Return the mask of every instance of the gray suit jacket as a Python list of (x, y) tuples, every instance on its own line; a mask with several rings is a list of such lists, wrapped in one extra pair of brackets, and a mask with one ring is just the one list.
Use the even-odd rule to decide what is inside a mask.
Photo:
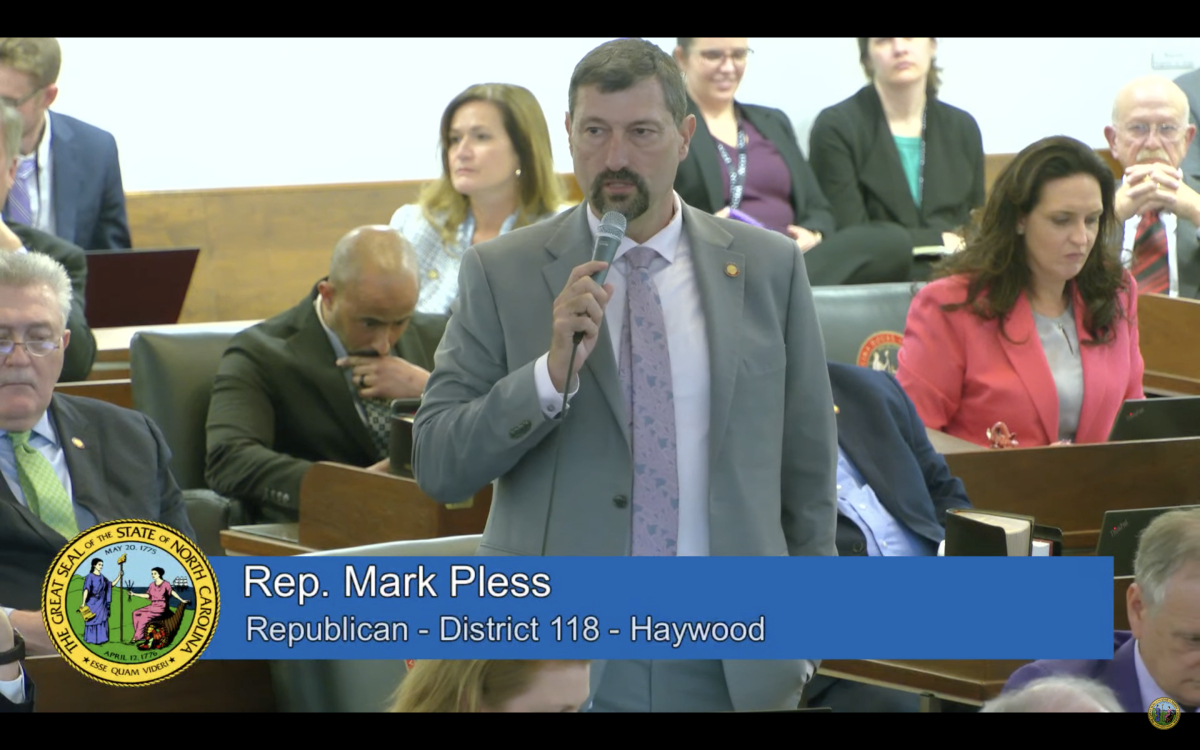
[[(1176, 215), (1177, 226), (1176, 235), (1177, 269), (1179, 277), (1179, 293), (1181, 297), (1200, 299), (1200, 238), (1197, 233), (1198, 226)], [(1184, 182), (1194, 190), (1200, 192), (1200, 174), (1190, 174), (1185, 171)]]
[[(553, 303), (573, 268), (591, 259), (592, 242), (584, 205), (547, 221), (515, 231), (468, 250), (461, 265), (460, 288), (414, 427), (413, 471), (422, 490), (441, 502), (459, 502), (495, 479), (492, 508), (480, 547), (480, 554), (623, 556), (630, 551), (633, 476), (630, 442), (608, 327), (581, 371), (579, 387), (565, 420), (544, 417), (535, 386), (534, 363), (549, 347)], [(684, 205), (683, 229), (689, 236), (708, 333), (711, 376), (709, 488), (710, 549), (713, 556), (836, 555), (836, 427), (821, 335), (801, 254), (786, 236), (707, 214)], [(794, 707), (813, 663), (726, 661), (725, 670), (733, 704), (739, 710)], [(553, 508), (549, 502), (556, 459), (559, 470)], [(601, 666), (593, 668), (593, 684), (598, 684)]]

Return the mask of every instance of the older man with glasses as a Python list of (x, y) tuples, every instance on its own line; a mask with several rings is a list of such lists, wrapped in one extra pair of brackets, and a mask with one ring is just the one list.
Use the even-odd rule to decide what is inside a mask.
[(1180, 169), (1197, 127), (1189, 121), (1188, 97), (1174, 82), (1158, 76), (1148, 76), (1131, 82), (1121, 89), (1114, 104), (1112, 122), (1104, 131), (1113, 156), (1125, 170), (1121, 184), (1116, 194), (1116, 214), (1125, 224), (1122, 260), (1136, 278), (1139, 293), (1168, 294), (1173, 297), (1200, 298), (1200, 193), (1196, 175), (1187, 175)]
[[(71, 538), (97, 524), (117, 519), (157, 520), (194, 539), (181, 491), (169, 470), (170, 451), (156, 425), (140, 413), (96, 400), (57, 394), (54, 387), (73, 339), (65, 324), (71, 308), (71, 287), (66, 271), (55, 260), (38, 253), (0, 252), (0, 476), (0, 607), (23, 638), (30, 654), (54, 653), (40, 615), (41, 588), (50, 564)], [(9, 701), (20, 704), (25, 698), (4, 692)]]

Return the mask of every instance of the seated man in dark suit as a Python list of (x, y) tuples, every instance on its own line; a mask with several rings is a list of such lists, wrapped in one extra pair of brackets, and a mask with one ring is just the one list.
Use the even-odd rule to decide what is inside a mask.
[(0, 607), (0, 713), (8, 713), (31, 712), (33, 708), (34, 694), (34, 685), (25, 672), (20, 661), (21, 655), (12, 653), (16, 643), (16, 636), (10, 624), (5, 610)]
[(40, 229), (89, 250), (125, 249), (131, 246), (117, 147), (112, 134), (66, 115), (48, 111), (58, 93), (56, 82), (61, 64), (61, 48), (53, 38), (0, 38), (0, 95), (5, 103), (19, 111), (23, 124), (16, 184), (4, 208), (4, 218)]
[[(65, 382), (85, 380), (90, 373), (96, 354), (96, 343), (84, 316), (85, 305), (84, 298), (87, 271), (85, 254), (82, 249), (45, 232), (6, 219), (0, 226), (0, 253), (8, 251), (42, 253), (55, 259), (67, 269), (73, 290), (71, 310), (67, 325), (71, 333), (72, 346), (66, 355), (60, 379)], [(3, 176), (0, 180), (0, 205), (5, 201), (14, 183), (17, 170), (21, 127), (20, 114), (6, 103), (0, 102), (0, 163), (3, 167)]]
[(144, 414), (92, 399), (67, 396), (54, 391), (66, 351), (74, 342), (65, 324), (71, 305), (71, 286), (63, 266), (39, 253), (0, 253), (0, 476), (0, 606), (24, 637), (31, 654), (54, 653), (39, 614), (43, 581), (54, 558), (76, 534), (100, 523), (118, 519), (142, 519), (161, 522), (194, 540), (182, 493), (168, 469), (170, 453), (158, 428)]
[[(944, 536), (944, 517), (947, 509), (971, 507), (962, 483), (950, 473), (943, 457), (934, 449), (910, 399), (890, 373), (830, 362), (828, 369), (837, 416), (839, 453), (838, 458), (838, 512), (836, 539), (839, 556), (934, 556)], [(837, 712), (899, 712), (919, 710), (918, 695), (817, 674), (805, 689), (805, 700), (809, 707), (826, 706)], [(880, 626), (886, 627), (885, 613), (881, 613)]]
[(410, 244), (394, 228), (371, 226), (352, 230), (335, 246), (329, 274), (296, 307), (235, 335), (226, 351), (213, 386), (207, 424), (207, 482), (215, 492), (242, 500), (262, 521), (285, 522), (298, 519), (299, 487), (304, 474), (314, 462), (329, 461), (389, 472), (390, 401), (421, 398), (447, 320), (445, 316), (414, 312), (419, 294), (419, 267)]
[(1175, 701), (1183, 712), (1195, 713), (1200, 702), (1200, 509), (1170, 511), (1155, 518), (1139, 537), (1134, 568), (1135, 581), (1127, 590), (1127, 610), (1131, 631), (1114, 632), (1114, 654), (1111, 660), (1039, 660), (1018, 669), (1005, 685), (1004, 692), (1016, 690), (1037, 679), (1052, 675), (1072, 675), (1098, 680), (1113, 690), (1125, 712), (1147, 712), (1154, 701), (1162, 697)]

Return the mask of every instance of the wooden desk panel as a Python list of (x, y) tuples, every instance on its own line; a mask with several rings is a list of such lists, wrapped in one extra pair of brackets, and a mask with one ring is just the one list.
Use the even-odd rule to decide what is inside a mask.
[(99, 713), (122, 712), (145, 713), (160, 712), (163, 717), (181, 713), (236, 712), (276, 712), (277, 706), (268, 661), (219, 661), (200, 659), (177, 676), (151, 687), (117, 687), (104, 684), (85, 676), (57, 655), (26, 658), (23, 666), (36, 685), (35, 713), (80, 712)]
[(228, 556), (292, 556), (317, 551), (316, 548), (300, 545), (298, 539), (298, 523), (289, 524), (269, 524), (237, 526), (222, 530), (220, 536), (222, 547)]
[(57, 383), (55, 390), (59, 393), (96, 399), (127, 408), (133, 409), (131, 390), (131, 382), (128, 378), (111, 380), (91, 380), (72, 383)]

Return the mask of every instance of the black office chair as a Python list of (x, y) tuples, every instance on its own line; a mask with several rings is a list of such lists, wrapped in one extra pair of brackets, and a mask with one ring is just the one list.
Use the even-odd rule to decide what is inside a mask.
[(135, 333), (130, 345), (131, 391), (134, 407), (151, 418), (159, 427), (172, 453), (170, 468), (185, 497), (189, 519), (198, 537), (195, 541), (207, 555), (224, 555), (220, 542), (220, 531), (234, 525), (250, 523), (242, 504), (211, 491), (205, 484), (206, 422), (211, 390), (224, 351), (233, 334), (225, 331), (154, 331)]
[(824, 340), (827, 359), (834, 362), (884, 369), (894, 374), (897, 362), (896, 358), (903, 336), (907, 314), (913, 296), (924, 284), (920, 282), (897, 282), (899, 283), (813, 287), (814, 301)]

